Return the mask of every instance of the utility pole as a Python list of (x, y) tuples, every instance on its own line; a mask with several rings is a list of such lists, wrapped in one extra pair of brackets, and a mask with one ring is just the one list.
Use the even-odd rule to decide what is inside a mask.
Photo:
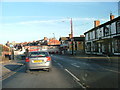
[(71, 19), (71, 23), (70, 21), (71, 27), (71, 35), (72, 47), (72, 55), (74, 55), (74, 48), (73, 44), (74, 44), (73, 31), (72, 18)]
[(72, 17), (71, 19), (71, 38), (73, 38), (73, 28), (72, 21)]

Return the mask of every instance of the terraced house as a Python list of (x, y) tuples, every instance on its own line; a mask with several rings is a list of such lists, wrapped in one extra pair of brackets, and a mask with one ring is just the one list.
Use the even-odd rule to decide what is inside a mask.
[(113, 17), (115, 16), (111, 14), (110, 17), (110, 21), (107, 22), (103, 24), (99, 25), (100, 23), (100, 21), (96, 21), (94, 22), (95, 26), (95, 27), (88, 31), (84, 33), (85, 35), (85, 53), (88, 54), (94, 54), (101, 55), (105, 54), (112, 55), (120, 55), (120, 16), (119, 16), (116, 18)]

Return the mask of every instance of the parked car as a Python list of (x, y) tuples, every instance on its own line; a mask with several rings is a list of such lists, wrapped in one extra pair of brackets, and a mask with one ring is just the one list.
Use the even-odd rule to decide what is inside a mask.
[(47, 51), (31, 51), (33, 52), (29, 52), (27, 57), (26, 58), (26, 72), (30, 72), (31, 69), (47, 69), (47, 71), (50, 71), (51, 69), (51, 57)]

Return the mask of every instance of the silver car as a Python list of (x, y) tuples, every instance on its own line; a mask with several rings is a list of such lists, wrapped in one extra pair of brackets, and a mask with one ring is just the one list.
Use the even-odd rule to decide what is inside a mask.
[(47, 69), (47, 71), (50, 71), (51, 69), (51, 58), (48, 52), (46, 51), (31, 51), (33, 52), (29, 52), (27, 57), (26, 58), (25, 62), (26, 60), (26, 72), (30, 72), (31, 69)]

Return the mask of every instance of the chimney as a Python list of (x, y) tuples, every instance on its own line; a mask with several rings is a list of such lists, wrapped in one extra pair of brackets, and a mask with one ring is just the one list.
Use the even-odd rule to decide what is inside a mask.
[(84, 35), (80, 35), (80, 37), (86, 37)]
[(94, 27), (96, 27), (100, 25), (100, 21), (99, 20), (95, 20), (97, 21), (94, 21)]
[(44, 41), (47, 40), (49, 39), (46, 37), (44, 37)]
[(113, 20), (114, 19), (114, 15), (110, 14), (110, 20)]
[(69, 38), (71, 39), (72, 38), (72, 34), (69, 34)]

